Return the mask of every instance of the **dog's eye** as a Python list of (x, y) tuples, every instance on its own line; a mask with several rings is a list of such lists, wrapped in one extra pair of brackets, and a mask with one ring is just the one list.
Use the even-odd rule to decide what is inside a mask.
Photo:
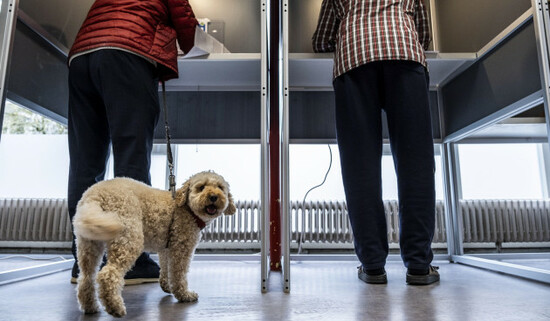
[(206, 185), (201, 185), (196, 189), (200, 192), (202, 192), (204, 190), (205, 186)]
[(222, 190), (223, 192), (224, 189), (222, 185), (218, 185), (218, 188)]

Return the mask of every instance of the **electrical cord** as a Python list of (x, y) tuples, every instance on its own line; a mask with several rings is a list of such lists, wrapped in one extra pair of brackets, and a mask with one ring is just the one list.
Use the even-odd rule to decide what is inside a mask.
[(6, 256), (0, 257), (0, 260), (3, 260), (15, 258), (22, 258), (39, 261), (47, 261), (51, 260), (60, 259), (64, 261), (69, 260), (61, 256), (57, 256), (45, 258), (34, 257), (25, 255), (10, 255)]
[(300, 234), (300, 236), (298, 242), (298, 250), (297, 254), (300, 254), (302, 250), (302, 246), (304, 241), (305, 227), (305, 202), (307, 197), (309, 193), (315, 189), (320, 187), (325, 183), (332, 166), (333, 159), (332, 150), (329, 143), (327, 145), (329, 149), (329, 155), (330, 157), (329, 166), (324, 176), (324, 177), (323, 181), (319, 184), (311, 188), (305, 193), (302, 204), (302, 228)]

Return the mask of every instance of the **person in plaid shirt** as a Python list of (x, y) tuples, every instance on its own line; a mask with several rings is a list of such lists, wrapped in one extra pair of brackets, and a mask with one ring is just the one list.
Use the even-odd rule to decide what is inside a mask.
[(337, 139), (340, 153), (342, 174), (348, 211), (354, 235), (355, 250), (361, 264), (358, 269), (358, 277), (370, 284), (387, 283), (387, 275), (384, 267), (388, 253), (387, 226), (382, 196), (381, 163), (383, 141), (381, 117), (382, 110), (386, 112), (390, 142), (398, 183), (401, 257), (407, 269), (406, 282), (413, 285), (426, 285), (439, 281), (438, 268), (431, 265), (433, 254), (431, 247), (435, 225), (435, 188), (434, 177), (435, 165), (429, 99), (429, 80), (425, 55), (431, 39), (427, 14), (422, 0), (323, 0), (316, 30), (313, 36), (313, 48), (315, 52), (334, 52), (333, 84), (335, 95)]

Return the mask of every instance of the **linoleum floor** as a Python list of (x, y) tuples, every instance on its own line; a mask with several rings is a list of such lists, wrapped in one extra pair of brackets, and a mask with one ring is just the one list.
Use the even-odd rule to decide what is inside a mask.
[[(128, 313), (122, 320), (239, 320), (330, 320), (334, 321), (357, 320), (533, 320), (550, 320), (550, 286), (545, 284), (467, 266), (442, 262), (433, 262), (440, 266), (441, 282), (430, 286), (409, 286), (405, 284), (405, 269), (400, 262), (388, 262), (386, 267), (389, 278), (388, 285), (368, 285), (357, 279), (355, 262), (304, 261), (291, 263), (291, 293), (282, 293), (281, 276), (278, 272), (270, 275), (270, 291), (264, 294), (260, 293), (260, 263), (256, 261), (201, 261), (192, 262), (189, 278), (189, 287), (200, 295), (197, 303), (177, 303), (173, 297), (163, 292), (157, 284), (126, 286), (123, 293)], [(69, 283), (70, 270), (0, 286), (0, 320), (56, 320), (115, 320), (104, 311), (95, 315), (84, 315), (79, 311), (75, 295), (75, 285)]]

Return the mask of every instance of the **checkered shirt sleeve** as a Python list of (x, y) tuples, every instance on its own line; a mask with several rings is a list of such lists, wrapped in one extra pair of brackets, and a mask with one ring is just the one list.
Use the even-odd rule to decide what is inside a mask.
[(313, 48), (314, 52), (334, 52), (336, 47), (336, 40), (338, 27), (340, 23), (336, 16), (334, 9), (332, 0), (323, 0), (321, 6), (317, 27), (312, 39)]
[(416, 29), (419, 37), (419, 41), (422, 46), (424, 50), (428, 50), (431, 39), (431, 35), (429, 21), (427, 14), (426, 8), (424, 6), (424, 0), (416, 0), (415, 7), (414, 22), (415, 20)]

